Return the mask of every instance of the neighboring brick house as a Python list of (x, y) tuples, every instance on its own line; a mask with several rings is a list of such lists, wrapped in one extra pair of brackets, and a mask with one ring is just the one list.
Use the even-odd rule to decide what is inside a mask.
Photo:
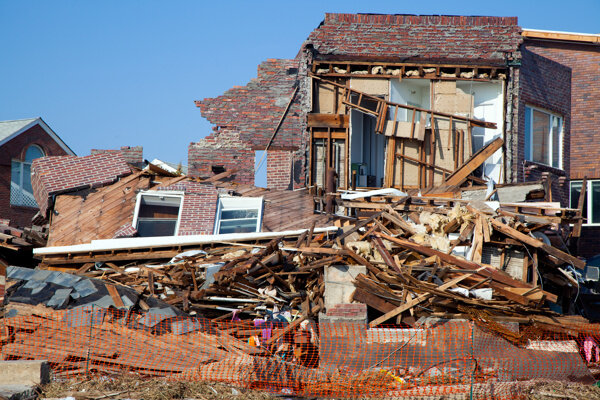
[[(600, 128), (600, 35), (523, 29), (524, 47), (526, 51), (544, 58), (547, 63), (556, 63), (571, 71), (570, 90), (565, 89), (557, 98), (548, 100), (555, 102), (554, 107), (545, 107), (549, 110), (558, 113), (567, 113), (566, 101), (570, 100), (570, 148), (563, 157), (570, 157), (570, 169), (565, 176), (570, 180), (570, 201), (571, 207), (577, 208), (579, 194), (584, 176), (588, 178), (586, 202), (583, 212), (588, 221), (583, 227), (582, 235), (579, 246), (581, 255), (588, 256), (600, 253), (600, 142), (599, 138)], [(548, 84), (563, 86), (564, 81), (552, 82), (555, 77), (550, 76)], [(569, 100), (563, 97), (570, 94)]]
[[(500, 183), (545, 180), (551, 186), (553, 200), (568, 204), (568, 178), (570, 174), (571, 68), (540, 54), (523, 45), (523, 37), (516, 17), (384, 15), (360, 14), (326, 14), (324, 20), (307, 38), (294, 60), (266, 60), (258, 68), (258, 76), (245, 86), (232, 88), (220, 96), (195, 102), (203, 116), (215, 125), (213, 134), (189, 146), (188, 161), (191, 175), (207, 176), (229, 168), (239, 168), (237, 180), (253, 183), (255, 153), (267, 149), (268, 187), (290, 188), (325, 185), (326, 169), (336, 169), (339, 188), (358, 186), (373, 187), (391, 186), (406, 190), (431, 188), (438, 185), (468, 157), (498, 137), (503, 138), (504, 146), (484, 163), (479, 173)], [(378, 114), (366, 104), (358, 104), (366, 97), (393, 105)], [(452, 114), (454, 119), (444, 118), (434, 113)], [(477, 120), (496, 124), (481, 125)]]
[(75, 154), (62, 140), (40, 117), (27, 119), (6, 121), (0, 121), (0, 219), (9, 221), (11, 225), (18, 227), (26, 227), (31, 225), (32, 219), (39, 209), (32, 192), (30, 173), (32, 161), (36, 158), (46, 156), (59, 156)]

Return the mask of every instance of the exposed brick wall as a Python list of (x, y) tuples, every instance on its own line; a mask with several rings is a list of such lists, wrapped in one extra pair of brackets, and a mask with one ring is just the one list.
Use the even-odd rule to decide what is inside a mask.
[(38, 212), (37, 208), (18, 206), (14, 206), (10, 204), (11, 167), (11, 162), (13, 159), (22, 161), (29, 146), (34, 144), (42, 148), (45, 154), (51, 156), (62, 156), (67, 154), (40, 125), (36, 125), (12, 139), (0, 147), (0, 218), (10, 220), (11, 225), (18, 227), (22, 227), (31, 226), (32, 217)]
[(600, 254), (600, 226), (582, 226), (582, 233), (579, 242), (579, 251), (578, 255), (587, 258)]
[[(275, 131), (295, 90), (300, 64), (298, 60), (267, 60), (258, 67), (258, 76), (245, 86), (232, 88), (219, 97), (206, 99), (196, 102), (203, 116), (217, 127), (212, 134), (189, 146), (188, 155), (189, 173), (193, 176), (212, 176), (212, 166), (219, 165), (227, 169), (236, 168), (240, 170), (235, 178), (237, 182), (254, 183), (254, 161), (255, 151), (264, 149)], [(294, 97), (271, 145), (270, 149), (300, 150), (306, 141), (305, 123), (306, 115), (301, 109), (303, 94), (299, 91)]]
[(516, 52), (522, 40), (516, 17), (451, 16), (425, 15), (421, 16), (413, 15), (332, 14), (327, 13), (321, 25), (310, 34), (305, 44), (311, 44), (318, 53), (331, 56), (341, 56), (357, 58), (369, 58), (382, 61), (391, 60), (402, 61), (406, 60), (436, 62), (484, 63), (504, 65), (506, 53)]
[[(569, 176), (570, 166), (570, 139), (571, 85), (571, 69), (568, 67), (531, 52), (526, 49), (522, 49), (522, 65), (519, 71), (519, 84), (518, 105), (515, 111), (517, 116), (518, 138), (515, 143), (516, 147), (517, 162), (513, 163), (514, 173), (520, 181), (533, 181), (540, 180), (542, 171), (548, 175), (550, 180), (563, 182), (557, 188), (553, 187), (553, 199), (561, 199), (561, 206), (567, 206), (568, 192), (568, 186), (564, 178)], [(527, 167), (536, 163), (525, 163), (525, 109), (527, 105), (538, 107), (557, 114), (563, 116), (562, 171), (557, 171), (553, 168), (541, 166), (536, 167), (535, 172), (525, 173)]]
[(367, 313), (367, 305), (362, 303), (339, 303), (341, 304), (336, 304), (328, 309), (326, 313), (328, 317), (343, 317), (347, 318), (358, 317), (366, 317)]
[(116, 153), (110, 152), (82, 157), (73, 156), (45, 157), (34, 160), (32, 167), (32, 184), (35, 198), (39, 205), (41, 213), (45, 216), (48, 206), (49, 196), (62, 192), (78, 190), (87, 187), (101, 187), (112, 183), (121, 177), (129, 175), (133, 173), (120, 152)]
[[(188, 149), (188, 171), (190, 176), (208, 177), (214, 175), (213, 170), (214, 167), (221, 167), (227, 170), (238, 169), (235, 178), (236, 182), (247, 184), (254, 184), (254, 167), (255, 151), (251, 148), (250, 144), (242, 141), (239, 133), (228, 129), (222, 129), (196, 143), (191, 143)], [(217, 174), (220, 171), (215, 170)]]
[(600, 122), (600, 46), (593, 44), (526, 39), (525, 44), (528, 50), (571, 68), (572, 72), (571, 81), (571, 141), (570, 156), (571, 160), (570, 179), (581, 179), (586, 175), (590, 178), (600, 178), (600, 142), (598, 138)]
[(121, 146), (120, 150), (108, 149), (110, 150), (98, 149), (91, 149), (91, 155), (101, 154), (102, 153), (116, 153), (120, 152), (123, 156), (126, 162), (131, 164), (138, 165), (143, 163), (143, 146), (136, 146), (132, 147), (128, 146)]
[(285, 151), (269, 150), (267, 153), (267, 187), (270, 189), (276, 189), (283, 190), (290, 189), (291, 187), (293, 152), (289, 151)]
[(212, 185), (189, 181), (185, 181), (166, 187), (157, 187), (152, 190), (171, 190), (184, 192), (181, 217), (178, 233), (179, 236), (204, 234), (212, 234), (214, 229), (215, 213), (216, 213), (218, 198), (218, 191), (216, 187)]

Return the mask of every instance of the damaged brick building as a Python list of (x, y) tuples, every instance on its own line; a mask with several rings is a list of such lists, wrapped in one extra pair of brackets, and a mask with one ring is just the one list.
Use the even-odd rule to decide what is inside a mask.
[(293, 60), (267, 60), (258, 67), (258, 76), (245, 86), (232, 88), (221, 96), (196, 102), (203, 116), (215, 125), (213, 134), (189, 146), (188, 160), (191, 174), (205, 177), (233, 167), (240, 169), (238, 180), (253, 184), (255, 153), (267, 149), (267, 168), (280, 174), (268, 176), (268, 187), (286, 188), (325, 185), (325, 170), (332, 167), (338, 174), (338, 187), (396, 187), (402, 189), (425, 189), (438, 185), (469, 157), (499, 137), (505, 143), (479, 170), (480, 177), (492, 178), (497, 184), (544, 179), (550, 183), (553, 200), (567, 205), (570, 152), (571, 69), (526, 47), (516, 17), (378, 15), (366, 14), (326, 14), (324, 21), (311, 33)]

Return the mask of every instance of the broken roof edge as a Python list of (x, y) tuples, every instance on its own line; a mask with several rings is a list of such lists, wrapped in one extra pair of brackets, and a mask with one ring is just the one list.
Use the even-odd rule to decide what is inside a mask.
[(469, 16), (459, 15), (431, 14), (390, 14), (368, 13), (325, 13), (325, 17), (320, 26), (324, 23), (331, 22), (356, 23), (367, 24), (423, 24), (424, 22), (430, 25), (498, 25), (502, 26), (507, 25), (518, 25), (518, 17), (483, 16), (473, 15)]
[[(65, 246), (59, 246), (39, 248), (34, 250), (34, 255), (48, 255), (68, 253), (84, 253), (96, 251), (108, 251), (113, 250), (155, 248), (163, 246), (197, 245), (215, 243), (227, 241), (243, 241), (261, 239), (273, 239), (278, 237), (293, 236), (297, 236), (309, 230), (307, 229), (302, 229), (277, 232), (259, 232), (210, 235), (168, 236), (127, 238), (92, 240), (90, 243)], [(314, 228), (314, 233), (324, 233), (338, 230), (338, 227), (332, 226), (328, 227)]]

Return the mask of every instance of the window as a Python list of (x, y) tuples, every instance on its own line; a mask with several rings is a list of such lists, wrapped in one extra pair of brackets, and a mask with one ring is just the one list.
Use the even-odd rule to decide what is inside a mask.
[(526, 106), (525, 115), (525, 158), (528, 160), (551, 166), (555, 168), (562, 168), (563, 118), (559, 116), (537, 108)]
[(181, 206), (182, 194), (178, 192), (160, 192), (143, 192), (138, 194), (134, 216), (133, 225), (138, 232), (138, 236), (143, 237), (166, 236), (172, 236), (176, 235), (178, 231), (181, 212)]
[(34, 159), (46, 156), (41, 148), (35, 145), (31, 145), (26, 151), (24, 161), (12, 160), (11, 167), (11, 181), (10, 204), (18, 206), (35, 207), (37, 209), (38, 205), (33, 195), (33, 191), (31, 183), (31, 164)]
[[(584, 200), (582, 216), (586, 219), (584, 223), (586, 225), (600, 224), (600, 180), (587, 180), (586, 197)], [(579, 196), (581, 192), (582, 185), (582, 181), (570, 181), (570, 208), (578, 208)]]
[(263, 198), (226, 197), (220, 197), (216, 217), (214, 234), (238, 233), (259, 232), (261, 226), (262, 218)]

